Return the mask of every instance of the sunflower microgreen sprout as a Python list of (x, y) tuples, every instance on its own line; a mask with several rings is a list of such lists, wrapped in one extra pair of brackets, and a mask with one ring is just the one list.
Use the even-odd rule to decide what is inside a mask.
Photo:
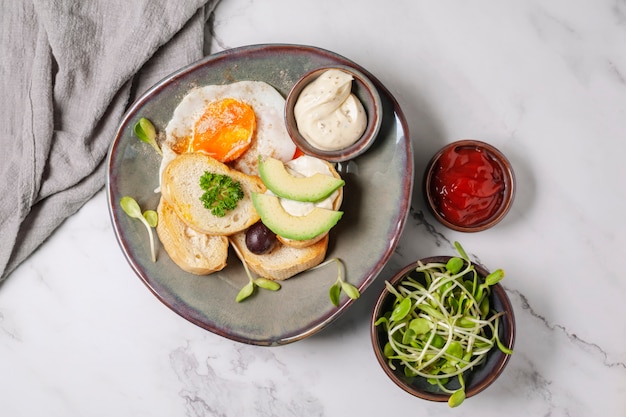
[(123, 211), (130, 217), (140, 220), (147, 230), (150, 238), (151, 258), (153, 262), (156, 262), (156, 255), (154, 239), (152, 228), (156, 227), (158, 222), (158, 216), (155, 210), (146, 210), (143, 214), (140, 207), (135, 199), (129, 196), (125, 196), (120, 199), (120, 205)]
[[(489, 306), (490, 287), (505, 277), (503, 270), (497, 269), (482, 280), (460, 243), (454, 242), (460, 257), (453, 257), (446, 263), (419, 263), (414, 274), (407, 274), (395, 288), (387, 281), (386, 286), (395, 299), (392, 309), (378, 319), (375, 324), (385, 330), (388, 339), (383, 351), (390, 367), (395, 370), (399, 364), (406, 377), (421, 377), (450, 395), (448, 402), (450, 407), (456, 407), (465, 400), (465, 386), (464, 373), (485, 361), (489, 351), (496, 346), (506, 354), (514, 353), (500, 341), (498, 334), (500, 319), (504, 312), (494, 313)], [(459, 388), (452, 388), (447, 385), (455, 377), (458, 381)]]
[(231, 246), (241, 260), (245, 271), (249, 281), (244, 287), (242, 287), (236, 296), (236, 302), (239, 303), (253, 295), (256, 287), (272, 291), (277, 291), (282, 287), (279, 283), (273, 280), (267, 278), (261, 277), (254, 278), (237, 246), (231, 241)]
[(163, 155), (161, 150), (156, 140), (156, 130), (154, 126), (151, 121), (145, 118), (140, 118), (138, 122), (134, 126), (133, 130), (136, 136), (143, 142), (148, 144), (152, 146), (159, 155)]
[(337, 263), (338, 273), (337, 279), (329, 289), (329, 296), (331, 301), (334, 306), (339, 306), (341, 291), (345, 292), (350, 299), (355, 300), (361, 296), (358, 288), (344, 280), (345, 270), (343, 262), (337, 258), (330, 258), (324, 262), (310, 269), (312, 270), (319, 269), (333, 262)]

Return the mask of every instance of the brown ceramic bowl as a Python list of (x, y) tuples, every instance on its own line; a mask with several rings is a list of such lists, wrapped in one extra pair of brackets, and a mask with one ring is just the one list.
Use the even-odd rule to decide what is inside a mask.
[[(383, 352), (388, 339), (387, 333), (381, 325), (375, 326), (376, 321), (386, 313), (392, 310), (395, 297), (386, 287), (380, 295), (375, 306), (371, 320), (370, 332), (374, 351), (380, 365), (387, 376), (399, 387), (410, 394), (423, 399), (438, 402), (448, 401), (450, 394), (444, 392), (436, 385), (432, 385), (422, 377), (408, 377), (404, 375), (403, 368), (396, 362), (396, 370), (391, 368)], [(495, 381), (505, 368), (511, 356), (504, 353), (494, 345), (483, 362), (470, 370), (464, 373), (466, 399), (484, 390)], [(506, 312), (500, 317), (499, 330), (499, 338), (506, 347), (512, 350), (515, 342), (515, 321), (513, 309), (503, 287), (499, 284), (491, 285), (490, 300), (491, 309), (496, 312)], [(415, 271), (419, 261), (415, 261), (403, 268), (388, 281), (395, 289), (408, 275), (423, 283), (423, 275)], [(452, 257), (448, 256), (439, 256), (420, 259), (424, 265), (431, 262), (445, 264)], [(484, 267), (474, 264), (476, 270), (482, 279), (490, 273)], [(446, 387), (455, 389), (459, 386), (456, 378), (452, 378)]]
[[(368, 150), (375, 140), (378, 134), (382, 121), (383, 109), (378, 90), (372, 81), (362, 72), (352, 67), (344, 65), (334, 65), (330, 66), (317, 68), (303, 75), (294, 85), (286, 98), (285, 113), (285, 119), (287, 130), (297, 147), (306, 154), (332, 162), (340, 162), (355, 158)], [(362, 103), (367, 116), (367, 126), (361, 137), (353, 144), (340, 150), (332, 151), (319, 149), (307, 141), (299, 131), (294, 114), (294, 108), (300, 94), (307, 85), (316, 79), (324, 72), (330, 69), (337, 69), (351, 74), (353, 78), (352, 87), (352, 92)]]
[[(427, 166), (423, 183), (425, 197), (431, 211), (438, 221), (451, 229), (463, 232), (478, 232), (492, 227), (501, 221), (509, 210), (514, 198), (515, 190), (515, 176), (511, 165), (507, 158), (497, 149), (493, 146), (484, 142), (476, 140), (460, 140), (447, 145), (438, 151), (433, 157)], [(456, 152), (460, 150), (475, 151), (479, 152), (487, 158), (499, 173), (497, 181), (502, 186), (490, 214), (477, 220), (463, 221), (450, 215), (446, 215), (440, 195), (435, 187), (437, 176), (448, 172), (441, 164), (442, 157), (451, 150)]]

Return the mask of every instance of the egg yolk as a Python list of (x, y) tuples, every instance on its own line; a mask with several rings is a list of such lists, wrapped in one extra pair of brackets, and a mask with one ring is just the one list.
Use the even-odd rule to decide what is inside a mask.
[(232, 98), (226, 98), (209, 104), (202, 115), (195, 123), (193, 137), (189, 144), (188, 152), (197, 152), (206, 154), (222, 162), (228, 162), (238, 158), (249, 148), (256, 126), (256, 118), (252, 107), (246, 103)]

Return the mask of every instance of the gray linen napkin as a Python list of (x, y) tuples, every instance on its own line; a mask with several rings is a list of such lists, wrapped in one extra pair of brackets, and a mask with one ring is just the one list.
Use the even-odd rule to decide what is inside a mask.
[(0, 0), (0, 283), (49, 236), (66, 218), (75, 212), (104, 185), (106, 155), (118, 124), (132, 100), (151, 85), (176, 69), (203, 57), (207, 20), (219, 0), (188, 0), (181, 2), (166, 0)]

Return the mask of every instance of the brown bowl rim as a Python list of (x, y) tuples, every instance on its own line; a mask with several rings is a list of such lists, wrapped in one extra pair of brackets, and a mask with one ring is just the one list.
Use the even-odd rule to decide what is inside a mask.
[[(332, 162), (342, 162), (356, 157), (367, 151), (375, 141), (381, 127), (383, 112), (382, 101), (378, 89), (369, 77), (361, 71), (351, 66), (335, 64), (315, 68), (305, 73), (293, 86), (286, 97), (284, 117), (288, 133), (295, 144), (305, 154)], [(335, 151), (321, 150), (310, 144), (299, 132), (293, 111), (298, 97), (304, 88), (325, 71), (332, 69), (338, 69), (351, 74), (357, 83), (353, 83), (353, 93), (358, 87), (359, 93), (357, 96), (363, 105), (367, 114), (367, 123), (366, 128), (360, 139), (348, 147)], [(363, 95), (367, 95), (367, 100), (364, 100)], [(356, 88), (354, 84), (359, 84)]]
[[(438, 221), (450, 229), (462, 232), (479, 232), (490, 228), (496, 225), (504, 218), (511, 208), (515, 196), (516, 188), (516, 181), (514, 172), (511, 163), (501, 151), (494, 146), (483, 141), (472, 139), (464, 139), (447, 144), (434, 154), (426, 167), (423, 184), (423, 189), (429, 209)], [(430, 190), (430, 184), (433, 178), (434, 167), (441, 156), (450, 148), (463, 147), (469, 147), (471, 146), (480, 148), (488, 152), (496, 161), (502, 170), (504, 176), (505, 188), (502, 203), (499, 208), (492, 217), (485, 221), (476, 225), (468, 226), (459, 225), (448, 220), (439, 213)]]
[[(437, 393), (425, 391), (409, 385), (404, 381), (388, 366), (387, 361), (382, 352), (383, 348), (379, 336), (381, 332), (375, 325), (382, 307), (390, 293), (385, 287), (381, 292), (374, 307), (370, 323), (370, 336), (373, 349), (378, 362), (385, 373), (396, 385), (406, 392), (416, 397), (435, 402), (447, 402), (450, 395), (445, 393)], [(498, 283), (490, 287), (492, 291), (492, 297), (497, 297), (503, 308), (508, 313), (504, 317), (504, 328), (509, 330), (502, 343), (512, 351), (515, 344), (516, 335), (515, 316), (511, 302), (502, 285)], [(478, 381), (472, 381), (466, 387), (466, 399), (483, 391), (499, 377), (512, 356), (495, 350), (489, 354), (496, 354), (498, 358), (493, 368), (486, 377)], [(432, 256), (413, 261), (398, 271), (388, 282), (395, 287), (404, 277), (408, 273), (416, 267), (419, 262), (426, 264), (431, 262), (446, 263), (453, 256)], [(480, 277), (484, 278), (490, 273), (486, 268), (479, 264), (472, 262)]]

